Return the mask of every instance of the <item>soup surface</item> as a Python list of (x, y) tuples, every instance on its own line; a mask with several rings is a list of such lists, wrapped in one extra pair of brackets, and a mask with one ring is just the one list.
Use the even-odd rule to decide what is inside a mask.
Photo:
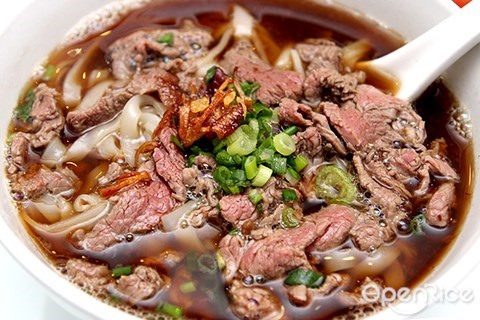
[(14, 110), (7, 145), (7, 171), (13, 200), (31, 235), (59, 271), (72, 282), (104, 302), (144, 318), (181, 317), (204, 319), (323, 319), (335, 317), (361, 317), (380, 309), (381, 301), (371, 302), (369, 289), (413, 287), (434, 268), (454, 240), (469, 203), (471, 186), (466, 178), (472, 170), (470, 134), (464, 120), (465, 116), (441, 81), (434, 83), (414, 105), (393, 97), (394, 84), (375, 81), (354, 67), (358, 61), (378, 57), (403, 45), (401, 39), (371, 21), (334, 7), (305, 2), (271, 1), (251, 1), (155, 1), (129, 14), (109, 30), (53, 52), (40, 73), (32, 77)]

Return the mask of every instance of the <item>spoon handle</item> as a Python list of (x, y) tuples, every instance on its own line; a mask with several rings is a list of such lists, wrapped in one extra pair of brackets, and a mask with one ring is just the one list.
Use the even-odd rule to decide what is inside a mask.
[(363, 67), (372, 68), (391, 75), (398, 81), (398, 89), (395, 95), (400, 98), (411, 101), (416, 98), (445, 70), (480, 41), (480, 0), (473, 0), (457, 12), (409, 43), (389, 54), (377, 59), (365, 62)]

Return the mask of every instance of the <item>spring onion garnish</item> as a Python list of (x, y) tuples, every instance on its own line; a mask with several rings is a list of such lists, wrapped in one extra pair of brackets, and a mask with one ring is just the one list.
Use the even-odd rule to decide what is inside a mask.
[(179, 318), (183, 316), (183, 309), (175, 305), (168, 303), (164, 302), (159, 304), (156, 309), (157, 311), (165, 314), (174, 318)]
[(352, 203), (355, 199), (357, 193), (357, 188), (347, 172), (335, 165), (329, 165), (321, 168), (316, 177), (315, 184), (315, 192), (317, 197), (323, 199), (328, 203), (344, 204), (347, 205)]
[(234, 236), (239, 234), (240, 232), (241, 231), (237, 228), (233, 228), (235, 229), (230, 230), (228, 234)]
[(173, 135), (171, 135), (171, 142), (175, 144), (179, 149), (183, 151), (185, 150), (183, 144), (177, 136)]
[(304, 285), (310, 288), (317, 288), (321, 286), (325, 280), (325, 276), (321, 273), (312, 270), (301, 268), (297, 268), (289, 273), (284, 282), (285, 285), (293, 286), (298, 285)]
[(252, 186), (257, 187), (261, 187), (267, 183), (267, 182), (270, 178), (273, 172), (273, 170), (263, 165), (259, 165), (259, 170), (257, 174), (251, 182)]
[(300, 181), (301, 177), (292, 167), (288, 167), (287, 170), (286, 174), (284, 176), (287, 181), (293, 186), (297, 184)]
[(22, 120), (27, 120), (30, 116), (33, 104), (35, 100), (35, 94), (33, 90), (30, 90), (26, 95), (26, 96), (23, 101), (23, 103), (15, 108), (13, 113), (16, 118)]
[(158, 39), (157, 40), (158, 43), (164, 44), (168, 46), (172, 46), (173, 45), (174, 37), (173, 33), (167, 33)]
[(292, 154), (296, 149), (295, 143), (292, 137), (287, 134), (287, 133), (282, 132), (273, 137), (273, 141), (275, 149), (279, 153), (284, 156), (288, 156)]
[(245, 95), (252, 98), (254, 93), (260, 88), (260, 84), (252, 81), (245, 81), (240, 84), (240, 86)]
[(294, 160), (294, 169), (298, 172), (302, 171), (309, 163), (309, 160), (305, 157), (301, 155), (298, 155)]
[(111, 273), (112, 277), (117, 278), (124, 275), (129, 275), (132, 273), (133, 269), (133, 267), (129, 265), (127, 266), (125, 266), (113, 268)]
[(222, 151), (218, 152), (215, 158), (217, 164), (228, 166), (235, 166), (236, 164), (234, 157), (229, 154), (226, 150), (220, 150)]
[(246, 175), (246, 178), (250, 180), (254, 178), (257, 175), (258, 171), (257, 161), (255, 156), (248, 156), (245, 161), (244, 166), (245, 171)]
[(255, 205), (257, 205), (263, 198), (262, 194), (256, 189), (254, 189), (250, 191), (248, 195), (248, 199)]
[(291, 189), (284, 189), (286, 190), (282, 190), (282, 200), (285, 202), (290, 202), (297, 201), (298, 199), (298, 197), (295, 191)]
[(418, 214), (411, 220), (410, 224), (410, 228), (409, 228), (412, 233), (416, 235), (424, 235), (423, 228), (425, 222), (425, 218), (424, 214)]
[(51, 80), (55, 75), (57, 69), (56, 66), (52, 65), (48, 65), (45, 69), (45, 70), (42, 76), (42, 80), (47, 81)]
[(211, 66), (207, 71), (204, 80), (207, 85), (212, 81), (215, 76), (217, 66)]
[(281, 217), (283, 225), (288, 228), (294, 228), (298, 226), (299, 224), (299, 222), (295, 215), (295, 211), (293, 208), (287, 207), (289, 208), (285, 208), (282, 212)]
[(285, 133), (291, 136), (298, 132), (298, 128), (296, 126), (293, 126), (289, 127), (283, 131)]
[(287, 169), (287, 158), (281, 157), (280, 155), (276, 154), (275, 154), (272, 160), (271, 167), (274, 173), (280, 175), (282, 175), (286, 173)]
[(196, 287), (193, 281), (189, 281), (189, 282), (182, 283), (179, 287), (180, 291), (185, 294), (191, 293), (196, 291)]

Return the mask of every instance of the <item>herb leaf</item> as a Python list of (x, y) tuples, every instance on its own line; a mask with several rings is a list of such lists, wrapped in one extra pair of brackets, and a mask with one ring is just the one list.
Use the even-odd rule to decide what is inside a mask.
[(24, 99), (23, 103), (18, 106), (14, 109), (14, 116), (18, 119), (26, 121), (30, 116), (33, 104), (35, 100), (35, 95), (33, 90), (30, 90)]
[(207, 85), (212, 81), (215, 76), (217, 66), (213, 66), (209, 68), (206, 73), (205, 78), (204, 80), (206, 85)]
[(240, 84), (240, 86), (245, 95), (251, 98), (253, 98), (254, 93), (261, 87), (259, 83), (251, 81), (245, 81)]
[(168, 46), (172, 46), (173, 45), (174, 37), (173, 33), (167, 33), (158, 39), (157, 40), (158, 43), (164, 44)]
[(423, 227), (425, 222), (425, 218), (424, 214), (418, 214), (411, 220), (410, 225), (410, 230), (413, 234), (418, 235), (422, 235), (424, 234)]

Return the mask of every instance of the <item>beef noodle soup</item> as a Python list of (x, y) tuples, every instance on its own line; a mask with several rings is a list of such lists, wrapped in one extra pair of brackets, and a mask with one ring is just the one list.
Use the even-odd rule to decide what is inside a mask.
[(7, 170), (12, 198), (29, 233), (58, 271), (73, 283), (103, 301), (143, 318), (244, 319), (292, 319), (359, 318), (381, 309), (382, 302), (369, 299), (369, 289), (414, 287), (434, 268), (454, 240), (469, 203), (470, 186), (465, 178), (472, 166), (470, 132), (462, 121), (465, 115), (440, 80), (434, 84), (413, 104), (394, 98), (395, 84), (374, 80), (354, 66), (359, 61), (377, 57), (402, 46), (402, 39), (366, 19), (331, 6), (302, 1), (236, 1), (154, 2), (132, 12), (107, 31), (54, 51), (42, 68), (27, 85), (13, 113), (7, 144)]

